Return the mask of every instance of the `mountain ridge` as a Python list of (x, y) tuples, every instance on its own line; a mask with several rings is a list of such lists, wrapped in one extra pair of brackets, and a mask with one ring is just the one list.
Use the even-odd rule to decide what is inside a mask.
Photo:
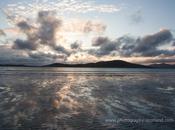
[(16, 64), (0, 64), (0, 67), (79, 67), (83, 68), (87, 67), (92, 68), (150, 68), (157, 69), (155, 68), (168, 69), (175, 69), (175, 64), (173, 65), (164, 63), (158, 64), (143, 65), (129, 62), (121, 60), (113, 60), (111, 61), (103, 61), (88, 63), (76, 64), (60, 63), (55, 63), (44, 65), (36, 66), (38, 65), (32, 65)]
[(175, 68), (175, 64), (168, 64), (164, 63), (160, 63), (158, 64), (150, 64), (149, 66), (153, 68), (168, 68), (166, 69), (171, 68)]
[(55, 63), (43, 66), (46, 67), (85, 67), (100, 68), (148, 68), (150, 67), (138, 64), (128, 62), (120, 60), (114, 60), (110, 61), (101, 61), (93, 63), (76, 64), (69, 64)]

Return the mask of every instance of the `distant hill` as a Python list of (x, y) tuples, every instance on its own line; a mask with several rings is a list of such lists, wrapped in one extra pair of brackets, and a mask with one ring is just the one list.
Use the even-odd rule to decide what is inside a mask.
[(15, 64), (0, 64), (0, 67), (29, 67), (31, 66), (24, 65), (20, 64), (22, 65), (18, 64), (19, 65)]
[(115, 60), (111, 61), (103, 61), (94, 63), (78, 64), (66, 64), (56, 63), (44, 66), (45, 67), (85, 67), (100, 68), (150, 68), (150, 67), (142, 65), (131, 63), (125, 61), (119, 60)]
[(167, 64), (163, 63), (161, 64), (153, 64), (149, 65), (150, 67), (155, 68), (174, 68), (175, 70), (175, 65)]
[(162, 69), (167, 68), (175, 69), (175, 64), (173, 65), (162, 63), (164, 64), (151, 64), (146, 66), (144, 65), (136, 64), (120, 60), (115, 60), (111, 61), (102, 61), (94, 63), (77, 64), (71, 64), (55, 63), (42, 66), (36, 66), (15, 64), (0, 64), (0, 67), (81, 67), (98, 68), (164, 68)]

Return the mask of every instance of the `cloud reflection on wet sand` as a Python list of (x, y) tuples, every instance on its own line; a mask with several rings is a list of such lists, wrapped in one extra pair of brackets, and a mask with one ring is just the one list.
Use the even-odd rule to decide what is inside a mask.
[(39, 129), (54, 130), (65, 129), (69, 130), (86, 129), (92, 130), (99, 129), (103, 130), (110, 129), (149, 129), (153, 130), (157, 128), (162, 129), (173, 130), (175, 127), (173, 122), (161, 123), (133, 124), (128, 122), (126, 123), (110, 123), (105, 121), (108, 119), (136, 119), (175, 118), (175, 114), (174, 110), (175, 106), (174, 94), (175, 88), (174, 74), (164, 73), (147, 73), (143, 74), (142, 72), (132, 73), (131, 72), (125, 73), (98, 73), (100, 74), (92, 73), (52, 73), (48, 69), (41, 72), (37, 70), (30, 72), (24, 70), (20, 72), (13, 71), (9, 74), (0, 74), (0, 96), (1, 100), (0, 107), (0, 128), (4, 129), (8, 128), (13, 130), (24, 129)]

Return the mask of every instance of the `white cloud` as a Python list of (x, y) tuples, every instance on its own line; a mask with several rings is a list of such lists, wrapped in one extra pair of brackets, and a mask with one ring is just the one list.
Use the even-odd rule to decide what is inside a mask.
[(36, 16), (38, 12), (43, 10), (48, 11), (54, 11), (61, 15), (65, 13), (81, 13), (94, 12), (98, 12), (109, 13), (116, 12), (120, 10), (120, 8), (115, 6), (115, 5), (97, 4), (94, 2), (78, 0), (57, 0), (53, 2), (46, 0), (35, 0), (35, 2), (31, 3), (26, 3), (28, 2), (12, 4), (7, 5), (4, 9), (4, 11), (10, 21), (18, 21), (25, 18), (29, 18), (36, 17)]

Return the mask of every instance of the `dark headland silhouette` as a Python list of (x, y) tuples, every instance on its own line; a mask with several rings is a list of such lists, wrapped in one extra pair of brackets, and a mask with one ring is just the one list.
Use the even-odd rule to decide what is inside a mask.
[(114, 60), (110, 61), (102, 61), (93, 63), (77, 64), (72, 64), (56, 63), (50, 64), (42, 66), (34, 66), (30, 65), (14, 64), (0, 64), (1, 67), (7, 67), (5, 66), (14, 67), (81, 67), (98, 68), (174, 68), (175, 70), (175, 65), (165, 64), (166, 63), (161, 64), (157, 64), (143, 65), (132, 63), (120, 60)]
[(166, 69), (170, 68), (168, 69), (175, 68), (175, 64), (170, 64), (162, 63), (160, 64), (153, 64), (149, 65), (150, 67), (155, 68), (168, 68)]
[(56, 63), (44, 66), (47, 67), (83, 67), (98, 68), (150, 68), (147, 66), (142, 65), (126, 62), (127, 61), (118, 60), (115, 60), (111, 61), (102, 61), (94, 63), (77, 64), (68, 64)]

